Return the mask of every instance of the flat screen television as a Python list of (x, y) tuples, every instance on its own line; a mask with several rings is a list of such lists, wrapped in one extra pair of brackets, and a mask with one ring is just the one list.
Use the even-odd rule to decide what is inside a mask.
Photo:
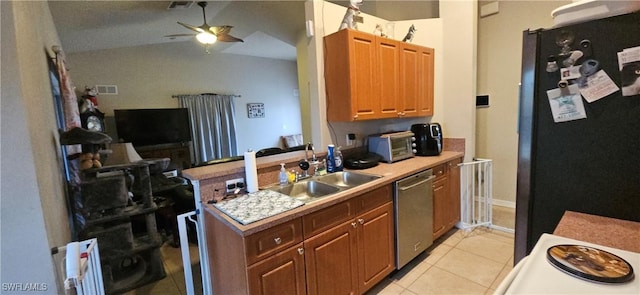
[(167, 108), (163, 109), (126, 109), (114, 110), (114, 114), (119, 142), (130, 142), (135, 146), (142, 146), (177, 143), (186, 143), (191, 141), (191, 130), (188, 110), (185, 108)]

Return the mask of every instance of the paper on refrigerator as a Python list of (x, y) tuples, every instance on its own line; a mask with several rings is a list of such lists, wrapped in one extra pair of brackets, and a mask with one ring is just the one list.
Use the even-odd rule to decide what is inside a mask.
[(621, 75), (621, 87), (623, 96), (629, 96), (640, 95), (640, 46), (627, 48), (620, 52), (618, 52), (618, 58), (619, 68)]
[(548, 90), (547, 93), (554, 121), (555, 123), (569, 121), (586, 118), (586, 113), (578, 85), (572, 84), (565, 88), (559, 88)]
[(580, 87), (580, 92), (587, 102), (591, 103), (602, 98), (607, 96), (619, 90), (617, 86), (607, 74), (605, 71), (601, 70), (586, 78), (588, 80), (583, 87)]

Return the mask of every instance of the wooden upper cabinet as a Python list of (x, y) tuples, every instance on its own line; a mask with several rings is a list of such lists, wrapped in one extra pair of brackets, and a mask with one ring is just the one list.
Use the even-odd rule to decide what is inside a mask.
[(418, 95), (418, 116), (433, 116), (434, 112), (434, 61), (434, 49), (430, 48), (421, 47), (418, 57), (420, 84)]
[(325, 54), (325, 79), (327, 96), (334, 98), (327, 101), (327, 118), (331, 121), (347, 121), (372, 119), (379, 116), (380, 108), (379, 97), (374, 89), (378, 83), (377, 70), (377, 47), (374, 35), (351, 30), (342, 30), (335, 34), (325, 37), (325, 52), (331, 54)]
[(400, 86), (400, 78), (399, 61), (400, 57), (399, 52), (399, 42), (391, 39), (383, 38), (376, 38), (378, 51), (377, 55), (378, 59), (378, 66), (377, 73), (379, 77), (379, 82), (377, 86), (377, 92), (379, 95), (379, 101), (380, 105), (379, 118), (390, 118), (397, 117), (399, 112)]
[(324, 37), (325, 78), (327, 99), (327, 120), (332, 121), (349, 121), (388, 118), (433, 115), (433, 49), (353, 30), (345, 29)]
[(420, 72), (419, 57), (421, 50), (419, 46), (404, 43), (402, 46), (400, 52), (400, 68), (402, 69), (401, 76), (401, 98), (399, 106), (400, 116), (416, 116), (418, 112), (419, 90), (422, 86)]

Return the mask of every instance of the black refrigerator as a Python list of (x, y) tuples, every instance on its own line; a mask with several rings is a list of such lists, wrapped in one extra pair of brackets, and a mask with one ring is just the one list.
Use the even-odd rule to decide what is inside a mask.
[(636, 89), (640, 82), (640, 58), (636, 56), (640, 48), (640, 12), (627, 14), (550, 29), (526, 30), (523, 34), (523, 56), (520, 94), (518, 171), (517, 183), (515, 246), (515, 264), (528, 254), (543, 233), (552, 233), (566, 210), (640, 222), (640, 96)]

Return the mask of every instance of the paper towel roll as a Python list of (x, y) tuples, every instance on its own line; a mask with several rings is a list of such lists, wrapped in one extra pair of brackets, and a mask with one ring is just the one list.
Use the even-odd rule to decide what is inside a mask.
[(248, 151), (244, 153), (245, 172), (246, 184), (247, 191), (250, 193), (258, 191), (258, 180), (256, 160), (255, 151)]

